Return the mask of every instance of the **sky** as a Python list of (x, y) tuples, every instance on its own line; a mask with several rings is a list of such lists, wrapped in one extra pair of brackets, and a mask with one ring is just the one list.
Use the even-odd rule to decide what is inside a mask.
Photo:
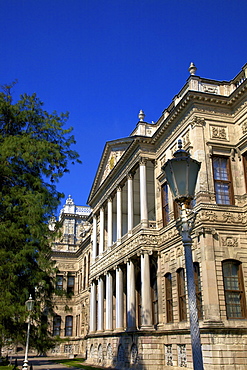
[(220, 80), (231, 80), (247, 61), (247, 0), (67, 0), (0, 0), (0, 86), (18, 79), (18, 84), (14, 86), (15, 100), (23, 93), (31, 94), (35, 92), (44, 103), (44, 109), (48, 111), (69, 112), (70, 116), (66, 127), (73, 126), (76, 143), (72, 148), (79, 153), (82, 164), (69, 165), (70, 173), (65, 175), (57, 185), (57, 189), (65, 194), (62, 204), (70, 194), (77, 205), (86, 205), (88, 197), (106, 141), (129, 136), (137, 124), (140, 109), (144, 110), (147, 122), (156, 122), (166, 108), (185, 83), (189, 75), (188, 68), (191, 62), (195, 62), (198, 76)]

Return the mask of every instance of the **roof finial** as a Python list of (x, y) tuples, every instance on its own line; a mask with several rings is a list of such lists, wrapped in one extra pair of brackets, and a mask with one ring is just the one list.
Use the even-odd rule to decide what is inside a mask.
[(138, 117), (140, 121), (144, 121), (145, 115), (143, 110), (140, 110)]
[(197, 69), (194, 63), (192, 62), (191, 62), (188, 70), (190, 74), (191, 75), (195, 75), (196, 71), (197, 71)]

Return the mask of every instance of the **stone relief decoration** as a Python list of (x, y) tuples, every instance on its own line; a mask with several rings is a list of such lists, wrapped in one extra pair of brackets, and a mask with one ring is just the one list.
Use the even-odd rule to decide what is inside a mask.
[(214, 94), (218, 94), (219, 91), (218, 86), (206, 84), (204, 84), (202, 85), (203, 89), (203, 92)]
[(168, 252), (164, 254), (164, 262), (166, 263), (170, 261), (170, 252)]
[(247, 121), (245, 121), (242, 125), (242, 133), (245, 134), (247, 133)]
[(110, 155), (104, 171), (101, 182), (105, 181), (104, 180), (116, 164), (119, 160), (123, 152), (124, 151), (112, 151)]
[(200, 212), (197, 216), (201, 221), (211, 221), (213, 222), (217, 220), (217, 216), (215, 212), (207, 210), (205, 211)]
[(178, 258), (178, 257), (182, 256), (182, 248), (180, 247), (179, 246), (176, 250), (176, 258)]
[(73, 264), (65, 263), (61, 263), (60, 265), (59, 263), (59, 268), (61, 268), (65, 270), (75, 270), (75, 265)]
[(238, 247), (238, 238), (236, 237), (223, 237), (221, 238), (222, 246), (231, 247)]
[(160, 163), (162, 167), (165, 163), (166, 161), (166, 154), (163, 154), (160, 159)]
[(106, 352), (107, 359), (110, 364), (112, 363), (113, 355), (112, 347), (110, 343), (107, 345), (107, 354)]
[(217, 139), (224, 140), (228, 140), (228, 132), (227, 127), (219, 126), (212, 126), (214, 125), (210, 126), (211, 139)]
[(130, 353), (130, 364), (133, 365), (139, 364), (138, 363), (139, 360), (138, 355), (138, 350), (136, 344), (132, 344), (131, 350)]
[(179, 344), (178, 347), (178, 366), (183, 367), (187, 367), (186, 349), (186, 345), (184, 344)]
[(170, 344), (166, 345), (165, 346), (165, 362), (167, 366), (173, 366), (173, 362), (172, 349), (172, 345)]
[(191, 122), (191, 127), (193, 128), (197, 126), (202, 127), (203, 125), (204, 127), (206, 123), (205, 119), (198, 116), (195, 116)]
[(235, 221), (234, 215), (233, 214), (229, 212), (224, 212), (222, 216), (223, 216), (223, 221), (227, 223), (234, 223)]
[(72, 354), (73, 352), (73, 345), (71, 344), (65, 344), (64, 347), (64, 353)]
[(98, 362), (99, 364), (103, 362), (103, 351), (101, 343), (98, 348)]
[(187, 147), (191, 144), (189, 132), (188, 130), (182, 138), (183, 146), (185, 148)]
[(80, 225), (79, 232), (79, 234), (80, 238), (84, 238), (90, 231), (92, 227), (92, 224), (87, 221), (84, 222), (84, 223)]

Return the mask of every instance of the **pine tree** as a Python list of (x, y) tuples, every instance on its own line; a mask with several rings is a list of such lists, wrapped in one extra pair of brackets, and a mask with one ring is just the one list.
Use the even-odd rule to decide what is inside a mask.
[(79, 162), (78, 153), (70, 148), (76, 142), (71, 134), (72, 128), (64, 129), (69, 114), (49, 113), (43, 109), (43, 104), (36, 95), (22, 95), (17, 102), (13, 102), (12, 89), (13, 85), (4, 86), (0, 96), (0, 293), (0, 348), (6, 338), (16, 341), (24, 341), (26, 330), (25, 325), (27, 314), (25, 308), (25, 302), (31, 293), (35, 301), (35, 309), (33, 314), (34, 324), (30, 333), (35, 333), (32, 340), (32, 344), (42, 348), (41, 342), (45, 341), (48, 346), (53, 344), (47, 325), (44, 325), (44, 315), (51, 315), (53, 311), (52, 298), (54, 291), (54, 282), (55, 268), (49, 257), (54, 233), (48, 227), (49, 221), (56, 210), (63, 195), (56, 190), (56, 184), (64, 173), (68, 171), (68, 163)]

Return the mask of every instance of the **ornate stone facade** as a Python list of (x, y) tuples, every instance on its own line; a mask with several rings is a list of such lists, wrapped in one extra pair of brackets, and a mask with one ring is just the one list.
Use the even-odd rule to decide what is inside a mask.
[[(205, 370), (247, 369), (246, 321), (247, 317), (246, 298), (247, 276), (247, 244), (246, 240), (247, 224), (246, 212), (247, 208), (247, 140), (246, 135), (247, 103), (247, 64), (235, 78), (228, 82), (209, 80), (195, 75), (196, 69), (193, 64), (190, 68), (191, 75), (184, 86), (156, 123), (148, 124), (144, 121), (144, 112), (140, 113), (136, 128), (128, 138), (107, 142), (88, 200), (92, 213), (88, 220), (92, 225), (90, 239), (85, 237), (78, 248), (66, 257), (65, 263), (80, 270), (85, 250), (91, 254), (88, 290), (80, 291), (75, 298), (79, 303), (83, 293), (89, 302), (87, 318), (89, 327), (84, 348), (88, 363), (119, 368), (171, 369), (192, 368), (192, 362), (184, 254), (179, 228), (179, 208), (174, 203), (161, 167), (177, 148), (177, 139), (182, 139), (185, 149), (189, 151), (192, 157), (201, 162), (193, 210), (189, 216), (192, 222), (197, 211), (192, 237), (198, 314)], [(75, 309), (82, 315), (82, 306), (74, 304)], [(113, 162), (113, 152), (121, 154)]]

